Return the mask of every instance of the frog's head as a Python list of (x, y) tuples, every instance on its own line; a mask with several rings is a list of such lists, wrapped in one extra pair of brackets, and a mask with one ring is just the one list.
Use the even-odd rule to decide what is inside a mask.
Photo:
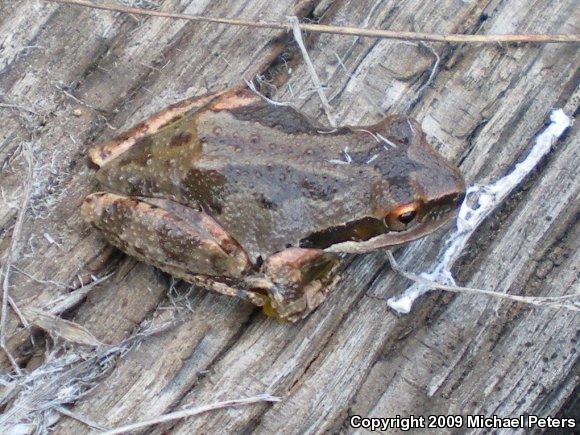
[[(373, 168), (381, 174), (371, 187), (372, 215), (346, 224), (339, 229), (334, 227), (333, 236), (329, 237), (329, 233), (324, 234), (327, 240), (334, 238), (334, 241), (323, 246), (329, 252), (365, 252), (402, 244), (422, 237), (436, 230), (451, 220), (455, 215), (465, 196), (465, 181), (459, 170), (428, 145), (425, 135), (417, 122), (403, 116), (394, 116), (386, 119), (380, 123), (364, 129), (378, 137), (388, 151), (379, 153), (372, 162)], [(315, 241), (319, 235), (314, 235), (307, 242)], [(316, 243), (306, 243), (303, 245), (313, 247)]]

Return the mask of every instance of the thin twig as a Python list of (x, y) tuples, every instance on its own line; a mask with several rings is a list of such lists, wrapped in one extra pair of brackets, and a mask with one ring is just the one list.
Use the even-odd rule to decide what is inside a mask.
[[(454, 43), (471, 43), (494, 44), (499, 42), (512, 43), (575, 43), (580, 42), (580, 34), (526, 34), (492, 35), (439, 34), (397, 31), (388, 30), (301, 23), (297, 26), (303, 31), (332, 34), (378, 38), (383, 39), (397, 39)], [(109, 4), (96, 4), (83, 0), (44, 0), (51, 2), (83, 6), (98, 9), (124, 13), (186, 20), (200, 22), (205, 22), (257, 28), (278, 29), (292, 31), (292, 24), (288, 23), (271, 21), (254, 21), (238, 19), (216, 18), (197, 15), (175, 13), (141, 9)]]
[(387, 251), (387, 256), (392, 269), (400, 274), (410, 280), (427, 286), (431, 288), (459, 293), (482, 294), (499, 298), (511, 300), (531, 305), (558, 309), (562, 308), (574, 311), (580, 311), (580, 306), (573, 302), (565, 303), (572, 299), (580, 299), (580, 293), (568, 294), (560, 296), (549, 297), (535, 296), (522, 296), (481, 289), (451, 285), (443, 284), (421, 276), (406, 271), (398, 265), (391, 251)]
[(12, 378), (10, 382), (5, 383), (0, 399), (0, 407), (9, 401), (9, 405), (3, 408), (0, 418), (0, 433), (12, 433), (15, 426), (29, 421), (35, 418), (42, 418), (43, 413), (47, 413), (60, 407), (77, 401), (91, 390), (102, 376), (115, 365), (115, 360), (150, 337), (168, 331), (185, 320), (186, 316), (180, 316), (157, 326), (148, 328), (135, 334), (119, 343), (109, 346), (102, 346), (87, 354), (68, 346), (64, 353), (60, 350), (54, 350), (53, 359), (47, 350), (45, 362), (39, 367), (27, 373)]
[(431, 67), (431, 70), (428, 78), (426, 82), (421, 85), (417, 92), (418, 95), (421, 95), (424, 90), (428, 88), (432, 81), (435, 75), (438, 71), (440, 62), (440, 57), (433, 47), (426, 44), (421, 43), (422, 47), (423, 46), (433, 54), (435, 61)]
[(29, 108), (13, 104), (5, 103), (0, 103), (0, 108), (13, 109), (14, 109), (27, 112), (38, 116), (43, 116), (43, 115)]
[(70, 286), (67, 285), (53, 280), (46, 280), (39, 278), (38, 278), (24, 270), (16, 266), (12, 266), (12, 267), (16, 273), (17, 272), (27, 277), (33, 281), (40, 284), (51, 285), (52, 285), (61, 289), (70, 289)]
[(58, 412), (80, 422), (92, 428), (96, 429), (100, 431), (106, 431), (107, 429), (91, 420), (87, 417), (78, 413), (69, 410), (63, 406), (59, 406), (55, 408)]
[(62, 295), (55, 300), (51, 301), (42, 308), (54, 315), (59, 315), (77, 304), (86, 297), (89, 292), (95, 287), (107, 279), (112, 276), (112, 274), (108, 274), (80, 287), (72, 292)]
[(0, 319), (0, 346), (7, 354), (16, 372), (20, 374), (20, 369), (13, 358), (9, 353), (5, 341), (8, 316), (9, 292), (9, 280), (12, 264), (18, 256), (20, 251), (20, 245), (19, 243), (24, 219), (32, 193), (33, 177), (33, 168), (32, 153), (29, 144), (24, 144), (21, 152), (27, 164), (27, 172), (25, 180), (25, 187), (19, 210), (13, 230), (10, 245), (4, 266), (2, 272), (3, 277), (2, 288), (2, 301)]
[(25, 318), (20, 309), (16, 303), (12, 298), (12, 297), (8, 296), (8, 302), (15, 313), (20, 320), (24, 328), (27, 329), (30, 327), (30, 324), (26, 318)]
[(16, 360), (12, 355), (7, 347), (3, 344), (1, 344), (0, 347), (5, 353), (7, 355), (8, 359), (13, 367), (15, 371), (18, 375), (22, 375), (22, 371), (19, 366)]
[(333, 127), (337, 127), (336, 121), (329, 103), (324, 92), (323, 87), (305, 46), (302, 37), (298, 19), (297, 17), (289, 17), (289, 20), (292, 24), (293, 36), (300, 49), (313, 83), (321, 101), (326, 115), (330, 125)]
[(259, 91), (257, 89), (253, 81), (244, 80), (244, 81), (250, 90), (252, 91), (257, 95), (269, 103), (269, 104), (277, 106), (282, 106), (291, 107), (291, 104), (287, 102), (281, 102), (270, 99)]
[(79, 104), (80, 104), (96, 112), (99, 112), (99, 110), (89, 104), (78, 98), (59, 85), (55, 85), (55, 87), (65, 94), (65, 95), (73, 100)]
[(156, 417), (152, 419), (116, 428), (102, 433), (102, 435), (110, 435), (119, 434), (166, 422), (201, 414), (209, 411), (221, 409), (228, 407), (232, 407), (257, 403), (262, 402), (276, 402), (280, 401), (280, 398), (266, 394), (262, 394), (256, 396), (240, 399), (230, 400), (181, 410)]

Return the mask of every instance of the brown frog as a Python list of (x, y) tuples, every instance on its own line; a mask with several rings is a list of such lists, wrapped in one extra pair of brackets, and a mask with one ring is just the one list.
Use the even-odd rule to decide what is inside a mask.
[(364, 252), (405, 243), (430, 233), (450, 220), (464, 196), (465, 184), (459, 171), (429, 146), (421, 129), (415, 121), (402, 116), (392, 116), (372, 126), (329, 129), (317, 125), (292, 107), (272, 105), (245, 88), (195, 97), (170, 106), (118, 137), (91, 150), (91, 160), (100, 167), (97, 177), (101, 184), (115, 193), (100, 192), (89, 195), (81, 208), (85, 218), (102, 231), (109, 242), (128, 254), (184, 280), (224, 294), (243, 298), (263, 307), (266, 313), (291, 321), (303, 318), (323, 301), (335, 278), (339, 252)]

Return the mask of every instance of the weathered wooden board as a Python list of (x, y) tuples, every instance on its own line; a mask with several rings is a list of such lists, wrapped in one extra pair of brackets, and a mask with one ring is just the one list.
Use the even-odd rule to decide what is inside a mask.
[[(289, 36), (281, 32), (142, 18), (30, 1), (0, 4), (0, 99), (3, 122), (0, 131), (2, 252), (8, 250), (24, 174), (19, 152), (22, 142), (32, 142), (36, 161), (33, 199), (25, 222), (21, 255), (15, 266), (38, 279), (12, 273), (10, 294), (21, 307), (42, 307), (69, 290), (42, 281), (50, 280), (77, 287), (80, 280), (112, 264), (117, 272), (68, 315), (105, 343), (114, 344), (139, 330), (144, 323), (160, 324), (179, 315), (186, 320), (167, 333), (151, 338), (122, 356), (91, 393), (74, 405), (73, 411), (108, 427), (155, 416), (191, 403), (202, 404), (266, 392), (280, 396), (283, 401), (220, 411), (155, 428), (153, 432), (219, 432), (298, 433), (349, 431), (348, 419), (351, 414), (374, 416), (466, 413), (507, 416), (559, 413), (577, 384), (578, 315), (568, 311), (536, 308), (483, 296), (434, 292), (424, 297), (410, 315), (398, 316), (389, 309), (385, 299), (402, 291), (409, 282), (391, 272), (383, 252), (346, 259), (341, 283), (314, 315), (295, 325), (282, 325), (265, 318), (247, 303), (193, 289), (187, 298), (189, 310), (174, 308), (167, 296), (168, 279), (149, 267), (114, 255), (103, 264), (105, 245), (99, 234), (80, 221), (77, 207), (94, 186), (84, 155), (91, 142), (108, 138), (169, 103), (185, 97), (235, 84), (258, 73), (274, 74), (282, 84), (273, 97), (291, 102), (325, 123), (305, 67)], [(417, 118), (438, 150), (459, 164), (469, 182), (486, 183), (506, 173), (524, 156), (555, 106), (572, 116), (578, 108), (578, 47), (573, 45), (479, 46), (423, 45), (349, 37), (308, 35), (307, 45), (340, 124), (371, 124), (387, 113), (407, 113)], [(578, 287), (578, 209), (580, 153), (576, 126), (558, 143), (542, 165), (477, 234), (455, 272), (461, 284), (516, 294), (552, 296), (569, 293)], [(163, 9), (218, 16), (284, 20), (291, 13), (333, 24), (445, 33), (578, 33), (577, 9), (574, 0), (417, 1), (370, 0), (300, 1), (161, 1)], [(397, 258), (408, 270), (420, 271), (429, 268), (441, 240), (441, 233), (398, 250)], [(33, 369), (43, 357), (42, 341), (30, 348), (27, 332), (11, 316), (8, 346), (23, 366)], [(88, 432), (86, 425), (64, 417), (55, 426), (56, 433)], [(276, 59), (284, 51), (287, 65)]]

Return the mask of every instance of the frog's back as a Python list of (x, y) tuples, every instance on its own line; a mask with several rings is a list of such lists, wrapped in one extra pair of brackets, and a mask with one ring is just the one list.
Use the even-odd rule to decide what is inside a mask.
[[(265, 257), (289, 246), (296, 246), (309, 235), (367, 217), (380, 214), (374, 194), (384, 196), (384, 192), (391, 188), (372, 162), (384, 164), (386, 155), (395, 163), (401, 151), (386, 146), (369, 133), (357, 132), (347, 128), (325, 133), (303, 120), (298, 112), (291, 113), (296, 119), (293, 123), (275, 122), (281, 118), (271, 117), (265, 121), (258, 116), (244, 117), (235, 112), (214, 112), (208, 111), (197, 119), (197, 131), (202, 151), (193, 163), (183, 184), (185, 201), (198, 201), (254, 257)], [(398, 201), (411, 200), (404, 195)]]

